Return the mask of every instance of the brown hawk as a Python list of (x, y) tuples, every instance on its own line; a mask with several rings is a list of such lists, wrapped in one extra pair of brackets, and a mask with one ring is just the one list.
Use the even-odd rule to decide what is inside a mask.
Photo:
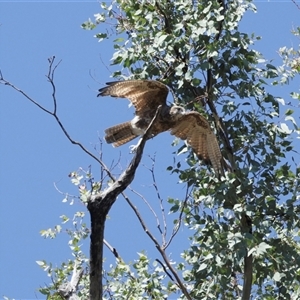
[(222, 156), (217, 139), (205, 117), (196, 112), (186, 112), (185, 109), (179, 106), (171, 106), (167, 105), (166, 101), (169, 90), (167, 86), (158, 81), (148, 80), (126, 80), (128, 81), (109, 82), (106, 87), (99, 89), (99, 96), (104, 96), (108, 95), (113, 97), (128, 98), (135, 108), (135, 117), (130, 121), (116, 125), (105, 130), (106, 135), (105, 139), (107, 143), (112, 143), (114, 147), (120, 146), (145, 133), (145, 132), (156, 113), (158, 106), (162, 105), (160, 111), (151, 129), (150, 136), (153, 137), (162, 132), (169, 130), (171, 134), (184, 140), (190, 145), (199, 158), (207, 163), (211, 163), (216, 173), (219, 175), (223, 173), (222, 164)]

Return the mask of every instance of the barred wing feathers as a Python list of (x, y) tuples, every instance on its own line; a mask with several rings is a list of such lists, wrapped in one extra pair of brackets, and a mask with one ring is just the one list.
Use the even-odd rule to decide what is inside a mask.
[(211, 162), (214, 169), (217, 174), (223, 174), (222, 163), (222, 156), (217, 139), (215, 135), (211, 129), (207, 120), (197, 112), (189, 112), (182, 116), (177, 122), (175, 126), (171, 128), (171, 134), (184, 140), (186, 140), (198, 157), (206, 162)]
[(107, 143), (112, 143), (114, 147), (118, 147), (132, 140), (137, 137), (136, 134), (133, 133), (131, 123), (130, 121), (122, 123), (121, 123), (105, 130), (106, 135), (105, 139)]
[(108, 95), (113, 97), (128, 98), (136, 109), (136, 115), (143, 115), (143, 113), (153, 110), (154, 114), (159, 105), (166, 105), (166, 101), (168, 93), (168, 89), (167, 86), (157, 81), (149, 80), (125, 80), (127, 81), (108, 82), (106, 87), (99, 89), (99, 93), (98, 96), (103, 96)]

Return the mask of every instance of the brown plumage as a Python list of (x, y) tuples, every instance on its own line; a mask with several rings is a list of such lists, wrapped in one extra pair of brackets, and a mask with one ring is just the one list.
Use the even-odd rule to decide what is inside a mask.
[(136, 138), (136, 135), (132, 133), (131, 125), (131, 121), (128, 121), (109, 128), (104, 131), (107, 135), (106, 134), (105, 139), (107, 143), (113, 143), (113, 146), (116, 147), (120, 146), (130, 141), (135, 138)]
[(108, 95), (113, 97), (128, 98), (135, 108), (135, 117), (130, 121), (116, 125), (105, 130), (106, 135), (105, 140), (109, 143), (113, 143), (114, 148), (126, 143), (138, 136), (143, 135), (154, 116), (158, 107), (162, 106), (161, 111), (151, 129), (151, 136), (153, 137), (162, 132), (169, 130), (171, 134), (184, 140), (190, 145), (199, 158), (203, 160), (207, 163), (211, 163), (216, 173), (219, 175), (223, 173), (222, 164), (222, 156), (217, 139), (208, 122), (205, 118), (197, 112), (185, 112), (184, 108), (177, 106), (170, 107), (166, 103), (168, 92), (167, 86), (157, 81), (147, 80), (127, 80), (129, 81), (109, 82), (106, 87), (100, 89), (98, 96), (104, 96)]

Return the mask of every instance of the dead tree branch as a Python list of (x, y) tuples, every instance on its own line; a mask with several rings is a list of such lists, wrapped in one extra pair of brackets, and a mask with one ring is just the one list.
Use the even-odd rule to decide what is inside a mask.
[(127, 187), (133, 180), (135, 175), (135, 172), (140, 162), (145, 144), (148, 138), (149, 132), (161, 109), (161, 106), (159, 106), (154, 117), (148, 127), (144, 135), (140, 140), (136, 148), (136, 152), (131, 162), (127, 168), (113, 184), (105, 190), (91, 196), (88, 202), (88, 208), (91, 218), (91, 233), (90, 237), (91, 241), (90, 248), (90, 299), (97, 300), (102, 299), (103, 288), (102, 283), (103, 259), (103, 248), (104, 232), (106, 217), (110, 209), (118, 197)]
[(146, 204), (156, 220), (157, 227), (160, 233), (162, 234), (162, 232), (159, 219), (156, 213), (146, 198), (141, 194), (136, 191), (130, 187), (129, 186), (129, 190), (135, 194), (143, 200), (145, 204)]
[(103, 242), (106, 246), (113, 254), (118, 260), (122, 260), (120, 256), (119, 255), (119, 254), (116, 249), (117, 248), (112, 247), (104, 238), (103, 241)]
[(169, 246), (181, 227), (183, 215), (184, 209), (189, 198), (190, 196), (189, 187), (187, 184), (187, 187), (185, 199), (182, 204), (182, 205), (178, 219), (178, 221), (173, 228), (172, 234), (171, 235), (169, 239), (166, 244), (165, 244), (163, 249), (166, 250)]
[(153, 186), (156, 192), (157, 196), (157, 197), (159, 200), (160, 206), (163, 222), (163, 228), (164, 226), (162, 237), (163, 243), (163, 247), (165, 246), (166, 242), (167, 229), (167, 225), (165, 211), (163, 204), (163, 200), (161, 196), (157, 185), (154, 168), (155, 166), (155, 157), (150, 159), (152, 160), (152, 166), (149, 170), (151, 173), (153, 184)]
[(188, 300), (192, 300), (192, 299), (189, 293), (184, 285), (182, 281), (173, 267), (167, 256), (163, 247), (159, 244), (157, 240), (154, 236), (150, 231), (146, 225), (139, 212), (135, 206), (131, 203), (127, 197), (123, 194), (123, 195), (130, 206), (134, 211), (139, 220), (140, 223), (143, 229), (149, 237), (153, 242), (158, 251), (161, 255), (165, 263), (174, 277), (175, 277), (177, 286), (179, 287)]
[(298, 3), (297, 4), (295, 0), (292, 0), (292, 1), (296, 6), (300, 11), (300, 5)]
[(71, 143), (78, 146), (87, 154), (99, 163), (103, 169), (108, 175), (112, 180), (115, 180), (108, 167), (104, 164), (102, 160), (97, 157), (89, 151), (80, 143), (71, 138), (71, 137), (62, 123), (60, 119), (57, 114), (56, 87), (55, 89), (54, 78), (55, 71), (60, 63), (59, 61), (55, 66), (54, 63), (55, 58), (54, 56), (48, 59), (49, 63), (49, 68), (48, 73), (46, 76), (52, 87), (52, 96), (54, 108), (53, 111), (46, 108), (41, 105), (22, 90), (4, 78), (2, 73), (0, 70), (0, 84), (3, 84), (9, 86), (16, 91), (20, 93), (31, 102), (39, 108), (48, 114), (54, 117), (59, 126), (67, 138)]
[(169, 278), (173, 281), (174, 281), (173, 277), (171, 275), (167, 270), (164, 264), (158, 259), (155, 260), (162, 266), (162, 267)]
[[(52, 87), (53, 111), (46, 108), (41, 105), (22, 90), (4, 78), (0, 70), (0, 83), (8, 86), (20, 93), (31, 102), (46, 113), (54, 117), (59, 126), (69, 141), (73, 144), (78, 146), (87, 154), (100, 164), (102, 168), (112, 180), (114, 183), (105, 190), (91, 195), (87, 207), (90, 213), (91, 218), (90, 271), (90, 299), (97, 300), (102, 299), (103, 288), (102, 283), (103, 259), (103, 247), (105, 223), (107, 214), (119, 195), (122, 194), (130, 206), (134, 211), (146, 233), (154, 243), (163, 258), (166, 265), (176, 280), (177, 284), (180, 288), (188, 300), (192, 299), (183, 283), (168, 259), (163, 247), (161, 247), (155, 238), (147, 228), (137, 209), (123, 192), (133, 180), (135, 175), (136, 170), (140, 162), (145, 144), (148, 138), (148, 134), (152, 126), (160, 111), (161, 107), (158, 108), (154, 117), (148, 127), (145, 134), (140, 140), (137, 146), (135, 154), (127, 169), (116, 179), (112, 174), (108, 167), (104, 164), (102, 160), (89, 151), (80, 143), (71, 138), (68, 132), (57, 115), (57, 111), (56, 90), (54, 82), (54, 77), (55, 71), (60, 62), (54, 66), (55, 57), (49, 58), (49, 70), (46, 76)], [(74, 273), (70, 284), (60, 287), (62, 293), (66, 294), (69, 299), (76, 299), (77, 295), (73, 291), (77, 286), (82, 275), (81, 271)]]
[[(136, 152), (129, 166), (120, 176), (117, 181), (102, 160), (89, 151), (80, 143), (72, 139), (68, 132), (57, 115), (57, 109), (56, 90), (54, 80), (55, 71), (60, 62), (54, 66), (55, 57), (51, 57), (49, 60), (49, 68), (48, 73), (46, 76), (52, 87), (53, 111), (46, 108), (41, 105), (22, 90), (4, 78), (2, 73), (0, 70), (0, 83), (8, 86), (20, 93), (31, 102), (46, 113), (54, 117), (59, 126), (69, 141), (73, 144), (77, 145), (86, 153), (100, 164), (102, 168), (113, 181), (113, 185), (103, 191), (91, 196), (88, 202), (88, 207), (91, 217), (91, 240), (90, 251), (91, 255), (90, 260), (90, 295), (91, 299), (96, 300), (102, 299), (102, 273), (103, 251), (104, 229), (107, 214), (119, 195), (124, 191), (134, 178), (135, 172), (140, 162), (144, 147), (147, 139), (148, 133), (152, 126), (160, 111), (161, 107), (159, 107), (153, 119), (147, 129), (145, 134), (138, 144), (136, 150)], [(70, 285), (62, 287), (62, 292), (69, 290)]]
[(77, 265), (76, 261), (75, 261), (73, 269), (73, 273), (71, 279), (71, 281), (63, 284), (58, 288), (58, 293), (63, 297), (66, 299), (71, 300), (79, 300), (80, 298), (76, 295), (77, 289), (77, 287), (83, 274), (83, 269)]

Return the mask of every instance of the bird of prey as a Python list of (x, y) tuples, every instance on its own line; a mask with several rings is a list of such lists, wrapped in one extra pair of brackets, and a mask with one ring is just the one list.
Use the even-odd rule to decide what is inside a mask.
[(109, 96), (129, 99), (135, 109), (135, 116), (132, 120), (116, 125), (105, 130), (106, 135), (105, 139), (107, 143), (112, 143), (114, 147), (120, 146), (145, 133), (145, 132), (156, 113), (158, 107), (161, 106), (160, 111), (151, 129), (150, 137), (153, 137), (162, 132), (167, 131), (181, 139), (186, 140), (198, 157), (206, 163), (211, 163), (215, 171), (218, 175), (223, 174), (222, 163), (223, 158), (219, 146), (217, 139), (205, 117), (197, 112), (186, 112), (184, 108), (179, 106), (170, 106), (166, 104), (167, 96), (169, 91), (167, 86), (160, 82), (151, 80), (127, 80), (125, 81), (109, 82), (106, 87), (99, 89), (99, 96)]

